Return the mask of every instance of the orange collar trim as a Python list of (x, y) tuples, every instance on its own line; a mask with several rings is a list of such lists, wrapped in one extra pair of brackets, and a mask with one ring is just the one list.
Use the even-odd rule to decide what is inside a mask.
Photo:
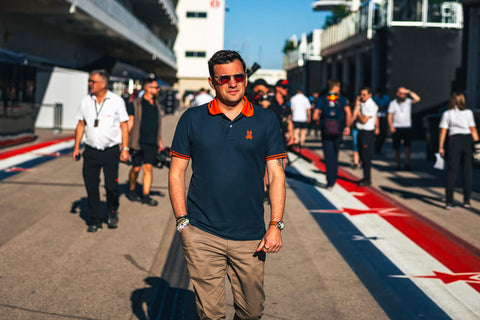
[[(244, 106), (241, 112), (244, 116), (248, 117), (252, 117), (254, 113), (254, 109), (252, 104), (248, 101), (246, 97), (244, 95), (243, 99), (244, 103)], [(211, 101), (208, 105), (208, 110), (211, 115), (217, 115), (223, 113), (220, 109), (218, 105), (217, 99), (215, 97), (215, 99)]]

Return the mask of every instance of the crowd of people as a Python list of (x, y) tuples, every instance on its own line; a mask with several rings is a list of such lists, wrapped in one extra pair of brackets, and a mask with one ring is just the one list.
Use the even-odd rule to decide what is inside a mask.
[[(354, 165), (362, 167), (363, 177), (357, 184), (362, 187), (372, 185), (371, 166), (374, 153), (380, 154), (387, 134), (391, 131), (397, 169), (411, 170), (410, 151), (412, 136), (412, 105), (420, 101), (419, 95), (404, 87), (399, 87), (393, 100), (380, 91), (373, 95), (370, 87), (362, 87), (353, 102), (341, 94), (341, 82), (330, 78), (325, 94), (314, 93), (308, 98), (302, 88), (291, 89), (287, 80), (281, 79), (271, 86), (261, 78), (249, 84), (245, 62), (236, 51), (222, 50), (215, 53), (208, 62), (210, 87), (215, 91), (215, 98), (202, 88), (192, 99), (191, 107), (182, 114), (177, 125), (170, 151), (172, 158), (169, 174), (169, 194), (176, 221), (176, 230), (180, 233), (189, 273), (194, 289), (198, 314), (201, 319), (225, 318), (225, 277), (229, 279), (233, 293), (236, 319), (261, 319), (265, 297), (263, 283), (265, 256), (279, 251), (282, 246), (283, 214), (285, 203), (285, 160), (289, 146), (303, 147), (309, 132), (321, 137), (326, 168), (326, 188), (333, 189), (337, 180), (339, 150), (344, 136), (352, 134)], [(82, 171), (91, 221), (87, 231), (96, 232), (102, 229), (103, 215), (99, 192), (100, 172), (104, 174), (108, 213), (108, 228), (118, 228), (119, 189), (118, 180), (119, 162), (131, 159), (132, 165), (128, 177), (128, 200), (156, 207), (159, 203), (150, 196), (152, 172), (158, 153), (165, 149), (162, 139), (162, 107), (158, 101), (159, 85), (154, 79), (144, 79), (142, 88), (143, 94), (128, 101), (108, 90), (108, 73), (104, 70), (93, 70), (88, 79), (90, 94), (81, 100), (72, 158), (79, 161), (81, 140), (85, 143)], [(472, 188), (472, 159), (480, 160), (480, 143), (472, 111), (466, 108), (465, 96), (455, 92), (440, 122), (439, 153), (448, 158), (446, 189), (446, 210), (453, 207), (453, 189), (459, 164), (463, 165), (464, 207), (469, 207)], [(264, 221), (264, 192), (268, 193), (270, 204), (270, 221), (266, 228)], [(186, 170), (190, 161), (193, 173), (187, 193)], [(138, 194), (136, 189), (139, 172), (143, 169), (142, 193)], [(400, 151), (403, 143), (405, 166), (401, 166)]]
[[(270, 86), (264, 79), (259, 79), (250, 84), (250, 99), (255, 104), (274, 111), (280, 122), (286, 146), (303, 146), (308, 135), (314, 133), (316, 137), (321, 136), (326, 172), (326, 189), (332, 189), (336, 182), (338, 169), (338, 154), (345, 135), (351, 135), (352, 145), (352, 168), (362, 167), (363, 175), (357, 186), (368, 186), (372, 185), (371, 167), (373, 155), (381, 155), (387, 135), (391, 134), (396, 170), (411, 171), (411, 145), (413, 136), (412, 121), (412, 107), (422, 99), (413, 91), (404, 87), (399, 87), (393, 100), (380, 89), (374, 95), (370, 87), (362, 87), (353, 103), (341, 94), (341, 82), (335, 79), (329, 79), (324, 96), (315, 91), (308, 98), (301, 88), (290, 88), (287, 80), (279, 80), (274, 86)], [(480, 159), (480, 144), (472, 111), (466, 108), (465, 99), (462, 93), (455, 93), (450, 101), (448, 110), (443, 115), (440, 125), (439, 143), (441, 148), (437, 152), (447, 159), (446, 200), (445, 208), (449, 210), (454, 207), (453, 192), (458, 168), (462, 166), (464, 194), (463, 206), (468, 208), (470, 204), (470, 195), (472, 191), (472, 163), (475, 157)], [(401, 155), (403, 146), (403, 160)]]

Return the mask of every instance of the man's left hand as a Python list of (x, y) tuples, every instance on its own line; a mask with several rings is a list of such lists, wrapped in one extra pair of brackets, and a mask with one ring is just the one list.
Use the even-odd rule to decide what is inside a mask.
[(122, 162), (126, 162), (129, 158), (130, 154), (129, 154), (128, 150), (124, 150), (126, 149), (122, 150), (120, 155), (120, 159)]
[(260, 243), (256, 251), (259, 252), (259, 251), (263, 251), (267, 253), (275, 253), (279, 251), (282, 245), (281, 232), (278, 228), (274, 226), (270, 226)]

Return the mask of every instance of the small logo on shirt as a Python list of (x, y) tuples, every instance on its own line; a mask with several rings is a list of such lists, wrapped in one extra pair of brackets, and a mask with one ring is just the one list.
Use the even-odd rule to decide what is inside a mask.
[(249, 140), (253, 139), (252, 130), (247, 130), (246, 133), (246, 139), (251, 139)]

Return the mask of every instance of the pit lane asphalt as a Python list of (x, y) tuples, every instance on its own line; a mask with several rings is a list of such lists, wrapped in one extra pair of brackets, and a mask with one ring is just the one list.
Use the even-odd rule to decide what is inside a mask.
[[(174, 220), (167, 193), (167, 169), (155, 169), (151, 195), (160, 202), (157, 208), (127, 201), (123, 193), (128, 189), (126, 184), (129, 167), (122, 164), (120, 168), (121, 199), (119, 228), (114, 231), (106, 228), (95, 234), (87, 233), (86, 195), (81, 174), (81, 162), (75, 162), (66, 154), (0, 181), (0, 319), (193, 319), (193, 292), (190, 286), (178, 237), (174, 231)], [(265, 280), (266, 299), (264, 319), (388, 319), (386, 314), (342, 257), (288, 185), (285, 215), (286, 229), (282, 232), (284, 245), (280, 252), (267, 257)], [(478, 195), (474, 195), (472, 210), (458, 208), (450, 212), (443, 210), (443, 180), (424, 159), (423, 147), (414, 143), (413, 172), (397, 172), (391, 169), (392, 158), (390, 145), (385, 146), (385, 156), (374, 160), (373, 187), (402, 203), (476, 248), (480, 248), (480, 217)], [(167, 115), (162, 123), (165, 144), (170, 145), (178, 115)], [(38, 140), (32, 144), (59, 138), (46, 130), (40, 130)], [(307, 146), (320, 153), (321, 141), (310, 136)], [(339, 157), (345, 166), (350, 162), (350, 152), (344, 149)], [(233, 317), (232, 297), (228, 295), (228, 320)], [(345, 169), (360, 178), (361, 170)], [(73, 132), (63, 132), (60, 136), (72, 136)], [(25, 147), (24, 145), (11, 148), (2, 152)], [(266, 220), (270, 211), (266, 205)]]

